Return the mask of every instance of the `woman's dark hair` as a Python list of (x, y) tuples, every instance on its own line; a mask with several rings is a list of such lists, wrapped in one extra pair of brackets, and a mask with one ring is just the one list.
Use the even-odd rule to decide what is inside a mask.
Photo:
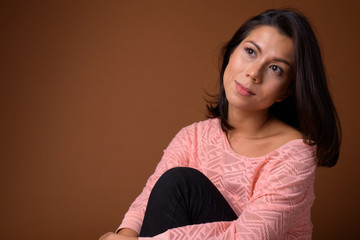
[(225, 95), (223, 80), (223, 76), (231, 55), (236, 48), (249, 34), (253, 30), (259, 26), (270, 26), (274, 27), (282, 34), (289, 37), (293, 40), (294, 52), (294, 67), (293, 78), (290, 85), (290, 94), (284, 101), (273, 104), (269, 109), (269, 113), (302, 132), (304, 140), (307, 144), (313, 145), (317, 145), (317, 165), (331, 167), (335, 165), (339, 157), (341, 138), (341, 129), (340, 122), (327, 85), (327, 81), (322, 60), (320, 49), (315, 35), (308, 21), (303, 15), (296, 11), (291, 9), (279, 10), (272, 9), (252, 18), (243, 24), (236, 32), (229, 42), (224, 45), (221, 55), (220, 78), (220, 90), (214, 101), (208, 101), (207, 107), (210, 118), (220, 118), (222, 128), (225, 132), (234, 128), (228, 122), (228, 102)]

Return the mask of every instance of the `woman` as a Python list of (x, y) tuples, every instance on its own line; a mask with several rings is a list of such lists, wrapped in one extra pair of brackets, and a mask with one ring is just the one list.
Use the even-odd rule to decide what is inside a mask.
[(223, 49), (220, 76), (220, 92), (215, 101), (208, 104), (209, 120), (196, 123), (181, 130), (166, 149), (162, 159), (140, 195), (131, 206), (117, 232), (104, 234), (100, 239), (143, 239), (147, 238), (160, 239), (311, 239), (312, 229), (310, 210), (314, 200), (313, 186), (316, 166), (332, 167), (336, 164), (339, 154), (341, 135), (339, 120), (328, 89), (320, 52), (316, 38), (306, 18), (293, 10), (269, 10), (245, 22)]

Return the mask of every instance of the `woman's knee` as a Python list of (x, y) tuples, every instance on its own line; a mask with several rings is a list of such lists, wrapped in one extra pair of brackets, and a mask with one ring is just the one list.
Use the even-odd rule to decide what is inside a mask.
[(172, 183), (175, 182), (192, 179), (195, 178), (201, 178), (205, 177), (201, 172), (193, 168), (185, 167), (176, 167), (168, 170), (159, 178), (159, 181), (163, 181)]
[(154, 187), (155, 188), (160, 188), (164, 190), (169, 189), (167, 190), (172, 190), (175, 188), (181, 187), (190, 183), (192, 184), (196, 183), (199, 178), (206, 178), (201, 172), (195, 169), (187, 167), (176, 167), (170, 169), (163, 173), (161, 177), (158, 180)]

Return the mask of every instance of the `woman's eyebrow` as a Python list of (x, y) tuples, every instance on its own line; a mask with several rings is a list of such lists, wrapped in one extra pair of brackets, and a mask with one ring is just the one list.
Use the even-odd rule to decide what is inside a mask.
[(287, 65), (288, 65), (289, 68), (291, 68), (291, 67), (290, 63), (286, 60), (281, 58), (275, 58), (272, 60), (284, 63)]
[(257, 48), (260, 53), (262, 52), (261, 47), (257, 44), (254, 42), (250, 40), (249, 41), (245, 41), (251, 43), (252, 44)]

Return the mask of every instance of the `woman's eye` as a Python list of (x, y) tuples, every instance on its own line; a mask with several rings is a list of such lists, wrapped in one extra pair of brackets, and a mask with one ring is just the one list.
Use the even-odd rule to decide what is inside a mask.
[(275, 65), (271, 65), (270, 68), (273, 72), (280, 74), (282, 74), (283, 71), (282, 70), (279, 66)]
[(246, 47), (245, 50), (249, 55), (255, 55), (255, 50), (254, 50), (251, 48)]

